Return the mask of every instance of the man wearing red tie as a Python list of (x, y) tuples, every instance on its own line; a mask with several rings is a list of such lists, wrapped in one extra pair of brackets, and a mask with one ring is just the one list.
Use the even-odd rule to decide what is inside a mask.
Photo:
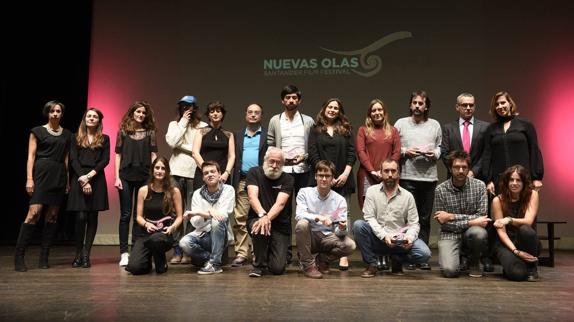
[[(484, 136), (489, 123), (475, 118), (476, 105), (474, 96), (469, 93), (462, 93), (457, 98), (457, 102), (455, 108), (459, 115), (458, 120), (442, 126), (442, 134), (441, 155), (446, 156), (451, 152), (457, 150), (462, 150), (469, 153), (471, 161), (470, 164), (470, 169), (467, 176), (485, 181), (481, 169), (481, 160), (485, 143)], [(493, 272), (492, 262), (489, 255), (482, 257), (484, 272)], [(465, 250), (461, 251), (460, 271), (466, 271), (468, 262), (464, 255)], [(442, 158), (447, 170), (449, 179), (451, 175), (446, 158)], [(489, 231), (489, 239), (493, 233)], [(491, 230), (490, 226), (487, 230)]]
[[(460, 116), (457, 121), (442, 126), (442, 134), (441, 155), (446, 156), (452, 151), (457, 150), (463, 150), (470, 154), (471, 162), (471, 169), (468, 174), (469, 177), (474, 177), (482, 180), (481, 171), (481, 164), (480, 160), (484, 146), (484, 134), (489, 123), (478, 119), (474, 117), (476, 109), (475, 99), (473, 95), (469, 93), (462, 93), (457, 98), (456, 109)], [(445, 158), (442, 159), (448, 170)]]

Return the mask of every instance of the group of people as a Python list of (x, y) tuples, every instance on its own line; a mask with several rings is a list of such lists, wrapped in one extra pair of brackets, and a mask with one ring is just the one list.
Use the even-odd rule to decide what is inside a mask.
[[(403, 268), (431, 270), (429, 242), (431, 217), (441, 225), (438, 247), (440, 271), (446, 277), (455, 277), (466, 271), (472, 276), (482, 276), (482, 271), (492, 271), (492, 257), (497, 257), (507, 278), (514, 280), (538, 280), (537, 259), (539, 244), (534, 228), (544, 168), (535, 129), (531, 123), (519, 117), (516, 103), (507, 92), (499, 92), (492, 99), (490, 111), (496, 122), (488, 123), (475, 118), (475, 98), (469, 93), (460, 94), (456, 100), (457, 121), (442, 126), (429, 116), (431, 101), (425, 90), (412, 92), (409, 101), (410, 115), (399, 119), (391, 126), (388, 108), (380, 98), (370, 101), (364, 124), (358, 130), (355, 137), (341, 100), (332, 98), (325, 101), (315, 119), (300, 112), (301, 92), (295, 85), (286, 85), (281, 92), (282, 113), (272, 116), (267, 127), (262, 126), (263, 107), (259, 104), (249, 104), (245, 111), (246, 127), (234, 133), (222, 127), (227, 110), (219, 100), (208, 103), (204, 123), (195, 96), (183, 96), (178, 103), (178, 118), (170, 123), (165, 138), (172, 151), (170, 160), (158, 155), (155, 120), (151, 106), (145, 101), (135, 101), (122, 119), (115, 146), (115, 186), (118, 190), (121, 210), (119, 223), (120, 265), (133, 274), (162, 273), (168, 270), (166, 252), (173, 248), (170, 264), (194, 264), (202, 275), (221, 273), (228, 244), (233, 241), (236, 255), (231, 262), (231, 267), (241, 267), (251, 261), (253, 267), (248, 276), (257, 277), (267, 273), (282, 274), (292, 257), (292, 214), (294, 201), (296, 253), (304, 276), (317, 279), (329, 273), (331, 263), (337, 261), (340, 270), (349, 268), (348, 256), (358, 247), (367, 266), (360, 276), (367, 278), (389, 268), (393, 274), (403, 274)], [(15, 270), (26, 271), (24, 254), (41, 212), (47, 208), (39, 267), (48, 268), (48, 254), (56, 228), (57, 215), (65, 195), (69, 191), (67, 209), (76, 212), (76, 255), (72, 265), (76, 267), (90, 267), (90, 250), (96, 233), (98, 212), (108, 209), (106, 179), (103, 170), (109, 162), (109, 139), (102, 131), (103, 114), (93, 107), (87, 110), (75, 135), (60, 127), (65, 105), (52, 100), (43, 108), (49, 123), (32, 129), (29, 146), (26, 189), (31, 196), (28, 214), (20, 229), (15, 253)], [(356, 192), (363, 216), (352, 221), (348, 209), (351, 196)], [(443, 159), (449, 178), (438, 185), (437, 161)], [(134, 216), (131, 253), (128, 246), (130, 222)], [(352, 171), (358, 156), (359, 164), (356, 181)]]

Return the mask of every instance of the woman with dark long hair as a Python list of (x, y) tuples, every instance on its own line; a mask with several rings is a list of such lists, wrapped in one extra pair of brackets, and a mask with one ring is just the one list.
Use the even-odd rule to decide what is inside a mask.
[(182, 221), (182, 202), (180, 190), (174, 186), (170, 174), (170, 168), (167, 159), (160, 156), (153, 160), (150, 171), (150, 179), (147, 184), (139, 189), (137, 197), (137, 213), (136, 222), (142, 229), (138, 232), (126, 270), (135, 275), (147, 274), (152, 270), (151, 259), (153, 258), (156, 273), (161, 274), (166, 272), (168, 267), (165, 253), (171, 248), (174, 242), (172, 235), (178, 228)]
[[(130, 107), (122, 119), (117, 136), (115, 148), (115, 186), (118, 190), (120, 202), (120, 215), (119, 228), (120, 250), (121, 257), (119, 265), (126, 266), (129, 260), (128, 245), (129, 228), (135, 199), (134, 195), (147, 181), (149, 177), (149, 169), (151, 164), (156, 157), (157, 150), (156, 137), (156, 127), (152, 109), (150, 104), (144, 101), (136, 101)], [(135, 220), (132, 226), (132, 241), (138, 230)]]
[(87, 268), (91, 267), (90, 254), (97, 230), (98, 224), (98, 212), (109, 209), (107, 185), (104, 169), (109, 163), (110, 145), (109, 137), (103, 133), (103, 125), (102, 121), (104, 117), (101, 111), (91, 106), (85, 113), (71, 146), (70, 151), (71, 174), (70, 191), (66, 210), (76, 212), (75, 236), (76, 254), (72, 266), (76, 268), (80, 267)]
[(518, 164), (523, 166), (530, 172), (534, 189), (539, 190), (542, 186), (542, 181), (544, 173), (544, 168), (542, 155), (538, 145), (537, 134), (536, 130), (532, 123), (525, 119), (519, 117), (517, 104), (508, 92), (502, 91), (495, 94), (491, 100), (490, 113), (496, 121), (488, 127), (485, 136), (485, 146), (483, 154), (482, 165), (483, 175), (486, 179), (487, 189), (492, 195), (495, 195), (495, 189), (498, 188), (499, 178), (504, 171), (510, 166)]
[[(312, 170), (322, 160), (328, 160), (333, 162), (335, 166), (335, 172), (333, 176), (332, 189), (344, 197), (349, 205), (351, 194), (355, 192), (356, 187), (354, 178), (352, 174), (352, 168), (356, 160), (355, 148), (352, 136), (352, 127), (345, 113), (342, 102), (337, 98), (330, 98), (323, 103), (321, 109), (316, 117), (315, 124), (310, 132), (308, 142), (308, 160)], [(347, 257), (341, 257), (339, 264), (340, 270), (347, 270), (349, 265)], [(316, 185), (314, 174), (311, 185)], [(348, 227), (352, 227), (349, 223)]]
[(496, 254), (503, 267), (505, 276), (510, 280), (519, 281), (525, 280), (534, 281), (539, 280), (537, 269), (539, 241), (536, 232), (533, 228), (539, 207), (539, 198), (538, 193), (534, 188), (529, 172), (526, 168), (520, 165), (515, 165), (510, 167), (502, 174), (499, 187), (500, 193), (493, 199), (492, 208), (492, 215), (499, 239), (496, 248)]
[(51, 245), (57, 230), (57, 216), (62, 202), (69, 188), (68, 175), (68, 155), (71, 137), (71, 132), (61, 127), (60, 123), (66, 107), (58, 101), (48, 101), (43, 108), (43, 115), (48, 118), (47, 124), (35, 127), (31, 130), (28, 147), (26, 190), (30, 197), (29, 209), (25, 219), (21, 226), (16, 246), (15, 257), (15, 270), (22, 272), (27, 271), (24, 257), (26, 248), (30, 241), (41, 214), (45, 207), (46, 212), (39, 263), (39, 268), (49, 269), (48, 258)]

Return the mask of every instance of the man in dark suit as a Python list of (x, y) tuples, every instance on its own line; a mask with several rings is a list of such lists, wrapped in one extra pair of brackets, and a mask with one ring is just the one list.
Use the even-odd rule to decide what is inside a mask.
[[(478, 119), (474, 117), (476, 109), (475, 99), (473, 95), (469, 93), (462, 93), (457, 98), (456, 109), (460, 116), (457, 121), (442, 126), (442, 134), (441, 155), (446, 157), (451, 151), (458, 150), (463, 150), (470, 154), (471, 162), (471, 169), (467, 176), (483, 180), (481, 173), (481, 159), (484, 147), (484, 135), (489, 123)], [(448, 170), (445, 158), (443, 160)]]
[(261, 126), (261, 120), (263, 112), (261, 105), (253, 103), (247, 106), (245, 118), (247, 123), (245, 128), (235, 133), (235, 142), (236, 154), (234, 170), (234, 174), (232, 182), (236, 192), (235, 220), (233, 226), (233, 231), (235, 242), (235, 247), (236, 256), (230, 265), (233, 267), (240, 267), (247, 263), (250, 246), (250, 240), (247, 228), (247, 222), (248, 212), (250, 207), (247, 194), (246, 185), (246, 175), (250, 168), (263, 165), (264, 156), (267, 150), (267, 130)]
[[(470, 169), (467, 176), (471, 177), (484, 181), (484, 176), (481, 169), (481, 160), (485, 143), (485, 133), (489, 123), (475, 118), (476, 105), (474, 96), (469, 93), (462, 93), (457, 97), (456, 110), (460, 115), (457, 121), (442, 126), (442, 134), (441, 155), (446, 157), (451, 151), (460, 150), (469, 153), (471, 161), (470, 165)], [(484, 271), (489, 272), (493, 271), (492, 261), (489, 255), (482, 257)], [(468, 260), (463, 249), (461, 253), (460, 270), (463, 271), (468, 269)], [(492, 247), (493, 234), (492, 225), (486, 228), (489, 233), (489, 247)], [(446, 158), (442, 158), (447, 169), (449, 178), (451, 176)]]

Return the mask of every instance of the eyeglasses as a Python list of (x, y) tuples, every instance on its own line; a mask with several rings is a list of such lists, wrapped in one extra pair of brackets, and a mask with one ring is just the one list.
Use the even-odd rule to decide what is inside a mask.
[(463, 108), (468, 108), (472, 109), (476, 106), (475, 105), (474, 103), (461, 103), (463, 104), (459, 104), (457, 105)]

